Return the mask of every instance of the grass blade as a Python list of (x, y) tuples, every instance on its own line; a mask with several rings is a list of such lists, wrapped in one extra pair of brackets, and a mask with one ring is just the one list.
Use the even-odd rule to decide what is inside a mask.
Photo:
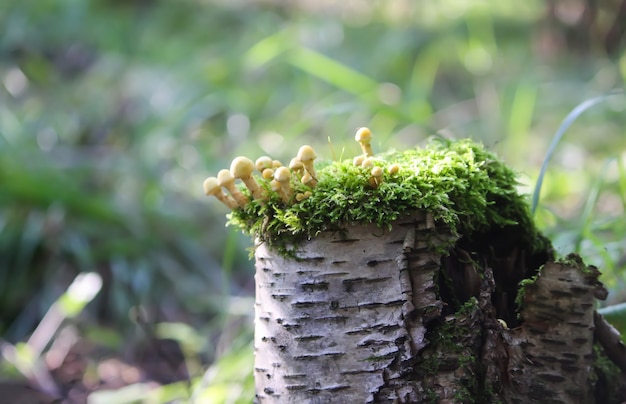
[(594, 106), (617, 96), (622, 96), (625, 94), (621, 91), (620, 91), (607, 94), (586, 100), (578, 105), (568, 114), (559, 127), (549, 146), (548, 150), (544, 158), (538, 179), (533, 193), (531, 211), (534, 214), (537, 208), (543, 180), (547, 169), (547, 166), (555, 150), (561, 139), (567, 130), (578, 117), (584, 112)]

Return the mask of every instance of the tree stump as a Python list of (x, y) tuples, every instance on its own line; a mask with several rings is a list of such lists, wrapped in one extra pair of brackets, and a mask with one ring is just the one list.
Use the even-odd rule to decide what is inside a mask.
[[(573, 255), (561, 262), (547, 261), (534, 276), (523, 281), (517, 298), (522, 310), (500, 304), (508, 312), (498, 312), (494, 303), (503, 300), (497, 285), (508, 283), (499, 277), (512, 275), (501, 263), (513, 260), (518, 253), (505, 252), (508, 258), (498, 260), (483, 254), (480, 258), (488, 265), (478, 265), (476, 254), (458, 254), (461, 245), (445, 226), (438, 226), (429, 213), (419, 212), (397, 220), (388, 232), (374, 225), (351, 225), (340, 231), (328, 231), (298, 246), (293, 257), (285, 257), (263, 243), (256, 247), (256, 286), (255, 365), (256, 395), (258, 403), (418, 403), (422, 402), (591, 403), (621, 402), (624, 398), (623, 370), (606, 361), (605, 347), (596, 341), (595, 299), (606, 297), (606, 291), (598, 281), (599, 272)], [(606, 343), (623, 357), (623, 346), (617, 339)], [(501, 318), (511, 318), (511, 329)]]

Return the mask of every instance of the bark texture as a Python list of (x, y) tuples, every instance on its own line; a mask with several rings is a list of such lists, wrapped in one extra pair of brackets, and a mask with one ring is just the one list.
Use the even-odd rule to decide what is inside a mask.
[[(455, 239), (445, 227), (437, 226), (427, 213), (417, 213), (398, 220), (388, 232), (373, 225), (355, 225), (338, 232), (326, 232), (300, 246), (293, 257), (285, 258), (263, 243), (256, 248), (255, 361), (256, 401), (262, 403), (314, 403), (525, 402), (607, 402), (619, 400), (624, 370), (617, 367), (612, 371), (598, 367), (598, 355), (603, 355), (624, 366), (624, 347), (594, 310), (595, 299), (604, 297), (606, 292), (597, 279), (599, 272), (574, 259), (564, 263), (547, 262), (540, 270), (526, 268), (525, 263), (534, 260), (518, 246), (512, 246), (499, 256), (486, 247), (478, 254), (470, 244)], [(518, 318), (512, 305), (511, 286), (531, 274), (538, 274), (523, 285), (522, 310)], [(602, 324), (605, 345), (594, 344), (596, 324)], [(503, 318), (514, 328), (509, 329)]]

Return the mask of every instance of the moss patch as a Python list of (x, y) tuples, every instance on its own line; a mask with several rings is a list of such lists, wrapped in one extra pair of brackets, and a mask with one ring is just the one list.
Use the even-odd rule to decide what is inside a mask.
[[(268, 196), (268, 201), (253, 201), (242, 208), (235, 209), (230, 216), (229, 224), (240, 227), (244, 232), (280, 248), (313, 237), (325, 230), (339, 230), (349, 224), (365, 224), (374, 223), (382, 227), (388, 226), (404, 214), (421, 210), (430, 212), (435, 220), (448, 226), (453, 233), (467, 235), (486, 232), (493, 227), (502, 228), (513, 225), (523, 227), (530, 245), (537, 237), (525, 198), (516, 192), (516, 174), (481, 145), (469, 140), (451, 141), (433, 138), (426, 147), (382, 154), (373, 158), (373, 164), (385, 169), (379, 186), (371, 186), (371, 169), (356, 165), (350, 160), (317, 165), (317, 186), (310, 188), (297, 181), (291, 181), (295, 192), (311, 191), (312, 195), (301, 202), (285, 203), (272, 191), (267, 181), (256, 178)], [(390, 164), (398, 164), (399, 170), (392, 174), (389, 170)]]

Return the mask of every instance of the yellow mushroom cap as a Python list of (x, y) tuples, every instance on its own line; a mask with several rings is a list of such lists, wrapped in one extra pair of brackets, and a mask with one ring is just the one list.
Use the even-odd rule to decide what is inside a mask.
[(268, 156), (261, 156), (256, 160), (255, 165), (256, 169), (260, 172), (263, 172), (264, 169), (271, 168), (272, 166), (272, 162), (273, 160)]
[(274, 174), (274, 169), (272, 168), (265, 168), (262, 173), (262, 177), (267, 180), (269, 180), (273, 178)]
[(360, 143), (369, 143), (372, 135), (370, 129), (366, 127), (362, 127), (357, 130), (357, 131), (355, 135), (355, 140)]
[(230, 183), (235, 181), (235, 178), (233, 177), (228, 169), (223, 169), (218, 172), (217, 177), (217, 184), (221, 187), (225, 187)]
[(218, 181), (216, 177), (209, 177), (204, 180), (203, 185), (203, 189), (205, 194), (208, 195), (213, 195), (219, 191), (220, 193), (222, 188), (218, 185)]
[(372, 168), (374, 167), (374, 163), (372, 159), (370, 158), (366, 158), (362, 161), (361, 166), (364, 168)]
[(400, 167), (398, 164), (394, 163), (395, 164), (391, 164), (388, 168), (388, 172), (393, 175), (394, 174), (395, 174), (399, 171)]
[(307, 172), (302, 176), (301, 181), (304, 185), (306, 185), (310, 186), (315, 185), (314, 178)]
[(291, 177), (291, 173), (288, 167), (278, 167), (274, 173), (274, 179), (282, 183), (285, 182), (289, 181)]
[(235, 158), (232, 162), (230, 167), (230, 171), (231, 175), (235, 178), (247, 178), (251, 176), (255, 168), (254, 163), (248, 157), (240, 156)]
[(313, 160), (317, 158), (316, 154), (314, 150), (311, 146), (307, 145), (302, 145), (304, 146), (301, 146), (298, 152), (297, 157), (302, 163), (305, 163)]
[(302, 162), (296, 157), (292, 158), (289, 164), (289, 168), (293, 171), (300, 171), (304, 169), (304, 166)]
[(371, 175), (375, 177), (381, 177), (383, 174), (383, 169), (379, 166), (374, 166), (371, 171)]

